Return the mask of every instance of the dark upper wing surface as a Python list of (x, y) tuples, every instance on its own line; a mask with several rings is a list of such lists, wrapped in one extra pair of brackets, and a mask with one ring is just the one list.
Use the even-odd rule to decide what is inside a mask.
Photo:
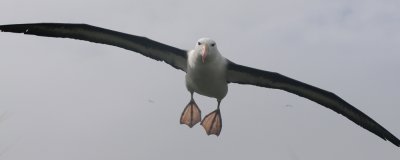
[(4, 32), (8, 32), (21, 33), (41, 36), (52, 37), (69, 38), (76, 39), (115, 46), (123, 48), (129, 50), (137, 52), (143, 55), (159, 61), (163, 61), (169, 64), (175, 68), (186, 71), (186, 67), (187, 51), (180, 49), (143, 37), (128, 34), (110, 30), (85, 24), (75, 24), (53, 23), (37, 23), (35, 24), (22, 24), (4, 25), (0, 25), (0, 30)]
[(286, 91), (308, 99), (313, 101), (334, 111), (346, 117), (355, 123), (382, 138), (385, 140), (388, 140), (400, 148), (400, 140), (393, 135), (383, 127), (371, 118), (362, 112), (333, 93), (307, 84), (290, 78), (274, 72), (270, 72), (239, 65), (229, 61), (228, 63), (227, 80), (230, 82), (242, 84), (248, 84), (262, 87), (285, 90)]

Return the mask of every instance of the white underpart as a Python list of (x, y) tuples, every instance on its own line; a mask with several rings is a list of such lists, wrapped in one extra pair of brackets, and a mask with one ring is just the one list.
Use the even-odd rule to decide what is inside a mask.
[(227, 60), (219, 54), (218, 50), (214, 50), (210, 49), (206, 59), (205, 63), (202, 63), (201, 56), (196, 49), (189, 51), (188, 56), (188, 61), (186, 79), (186, 86), (190, 93), (195, 92), (202, 95), (215, 98), (219, 101), (223, 99), (226, 96), (228, 89), (226, 77), (226, 69)]

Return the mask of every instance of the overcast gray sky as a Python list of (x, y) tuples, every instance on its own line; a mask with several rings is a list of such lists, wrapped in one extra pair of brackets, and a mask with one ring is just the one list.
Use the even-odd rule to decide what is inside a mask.
[[(0, 159), (14, 160), (27, 159), (59, 160), (154, 159), (244, 159), (279, 159), (283, 160), (338, 159), (390, 160), (400, 158), (400, 149), (389, 142), (383, 140), (338, 114), (306, 99), (282, 91), (235, 84), (230, 84), (229, 92), (221, 105), (224, 126), (219, 137), (207, 136), (202, 127), (197, 125), (191, 129), (179, 124), (179, 118), (190, 97), (184, 85), (184, 73), (162, 63), (123, 49), (81, 41), (40, 37), (6, 33), (0, 33)], [(400, 0), (314, 0), (304, 1), (292, 0), (246, 1), (240, 2), (207, 0), (195, 1), (178, 0), (172, 1), (150, 1), (116, 0), (111, 1), (81, 0), (56, 1), (52, 0), (2, 0), (0, 7), (0, 24), (44, 22), (85, 23), (146, 37), (184, 49), (192, 49), (199, 37), (211, 37), (218, 43), (219, 49), (224, 56), (237, 63), (266, 70), (277, 72), (335, 93), (374, 119), (400, 139), (400, 94), (399, 90), (400, 74)], [(195, 94), (196, 101), (204, 115), (215, 109), (216, 100)]]

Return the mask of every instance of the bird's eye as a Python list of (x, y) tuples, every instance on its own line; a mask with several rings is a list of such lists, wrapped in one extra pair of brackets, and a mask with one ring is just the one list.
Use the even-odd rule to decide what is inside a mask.
[(214, 47), (215, 45), (215, 43), (212, 43), (211, 46)]
[(198, 45), (201, 45), (201, 42), (198, 42)]

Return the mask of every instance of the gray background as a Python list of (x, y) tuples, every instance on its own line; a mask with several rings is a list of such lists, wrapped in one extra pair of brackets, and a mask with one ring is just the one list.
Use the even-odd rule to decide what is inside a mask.
[[(340, 115), (306, 99), (281, 91), (242, 85), (230, 84), (229, 93), (222, 103), (223, 129), (219, 137), (207, 136), (203, 128), (198, 125), (191, 129), (178, 123), (180, 114), (190, 97), (184, 85), (184, 73), (169, 66), (124, 49), (74, 40), (47, 38), (0, 32), (0, 159), (18, 160), (23, 159), (65, 160), (138, 159), (275, 159), (289, 160), (308, 159), (399, 159), (400, 149), (374, 135)], [(244, 1), (240, 2), (207, 0), (187, 1), (143, 1), (125, 0), (101, 1), (66, 0), (62, 1), (46, 0), (2, 0), (0, 7), (0, 24), (44, 22), (86, 23), (146, 37), (184, 49), (192, 49), (199, 37), (210, 37), (216, 40), (221, 53), (232, 61), (249, 66), (277, 72), (333, 92), (369, 115), (395, 135), (400, 138), (400, 95), (399, 91), (400, 71), (400, 1), (396, 0), (314, 0)], [(216, 100), (197, 95), (195, 99), (205, 115), (216, 108)]]

